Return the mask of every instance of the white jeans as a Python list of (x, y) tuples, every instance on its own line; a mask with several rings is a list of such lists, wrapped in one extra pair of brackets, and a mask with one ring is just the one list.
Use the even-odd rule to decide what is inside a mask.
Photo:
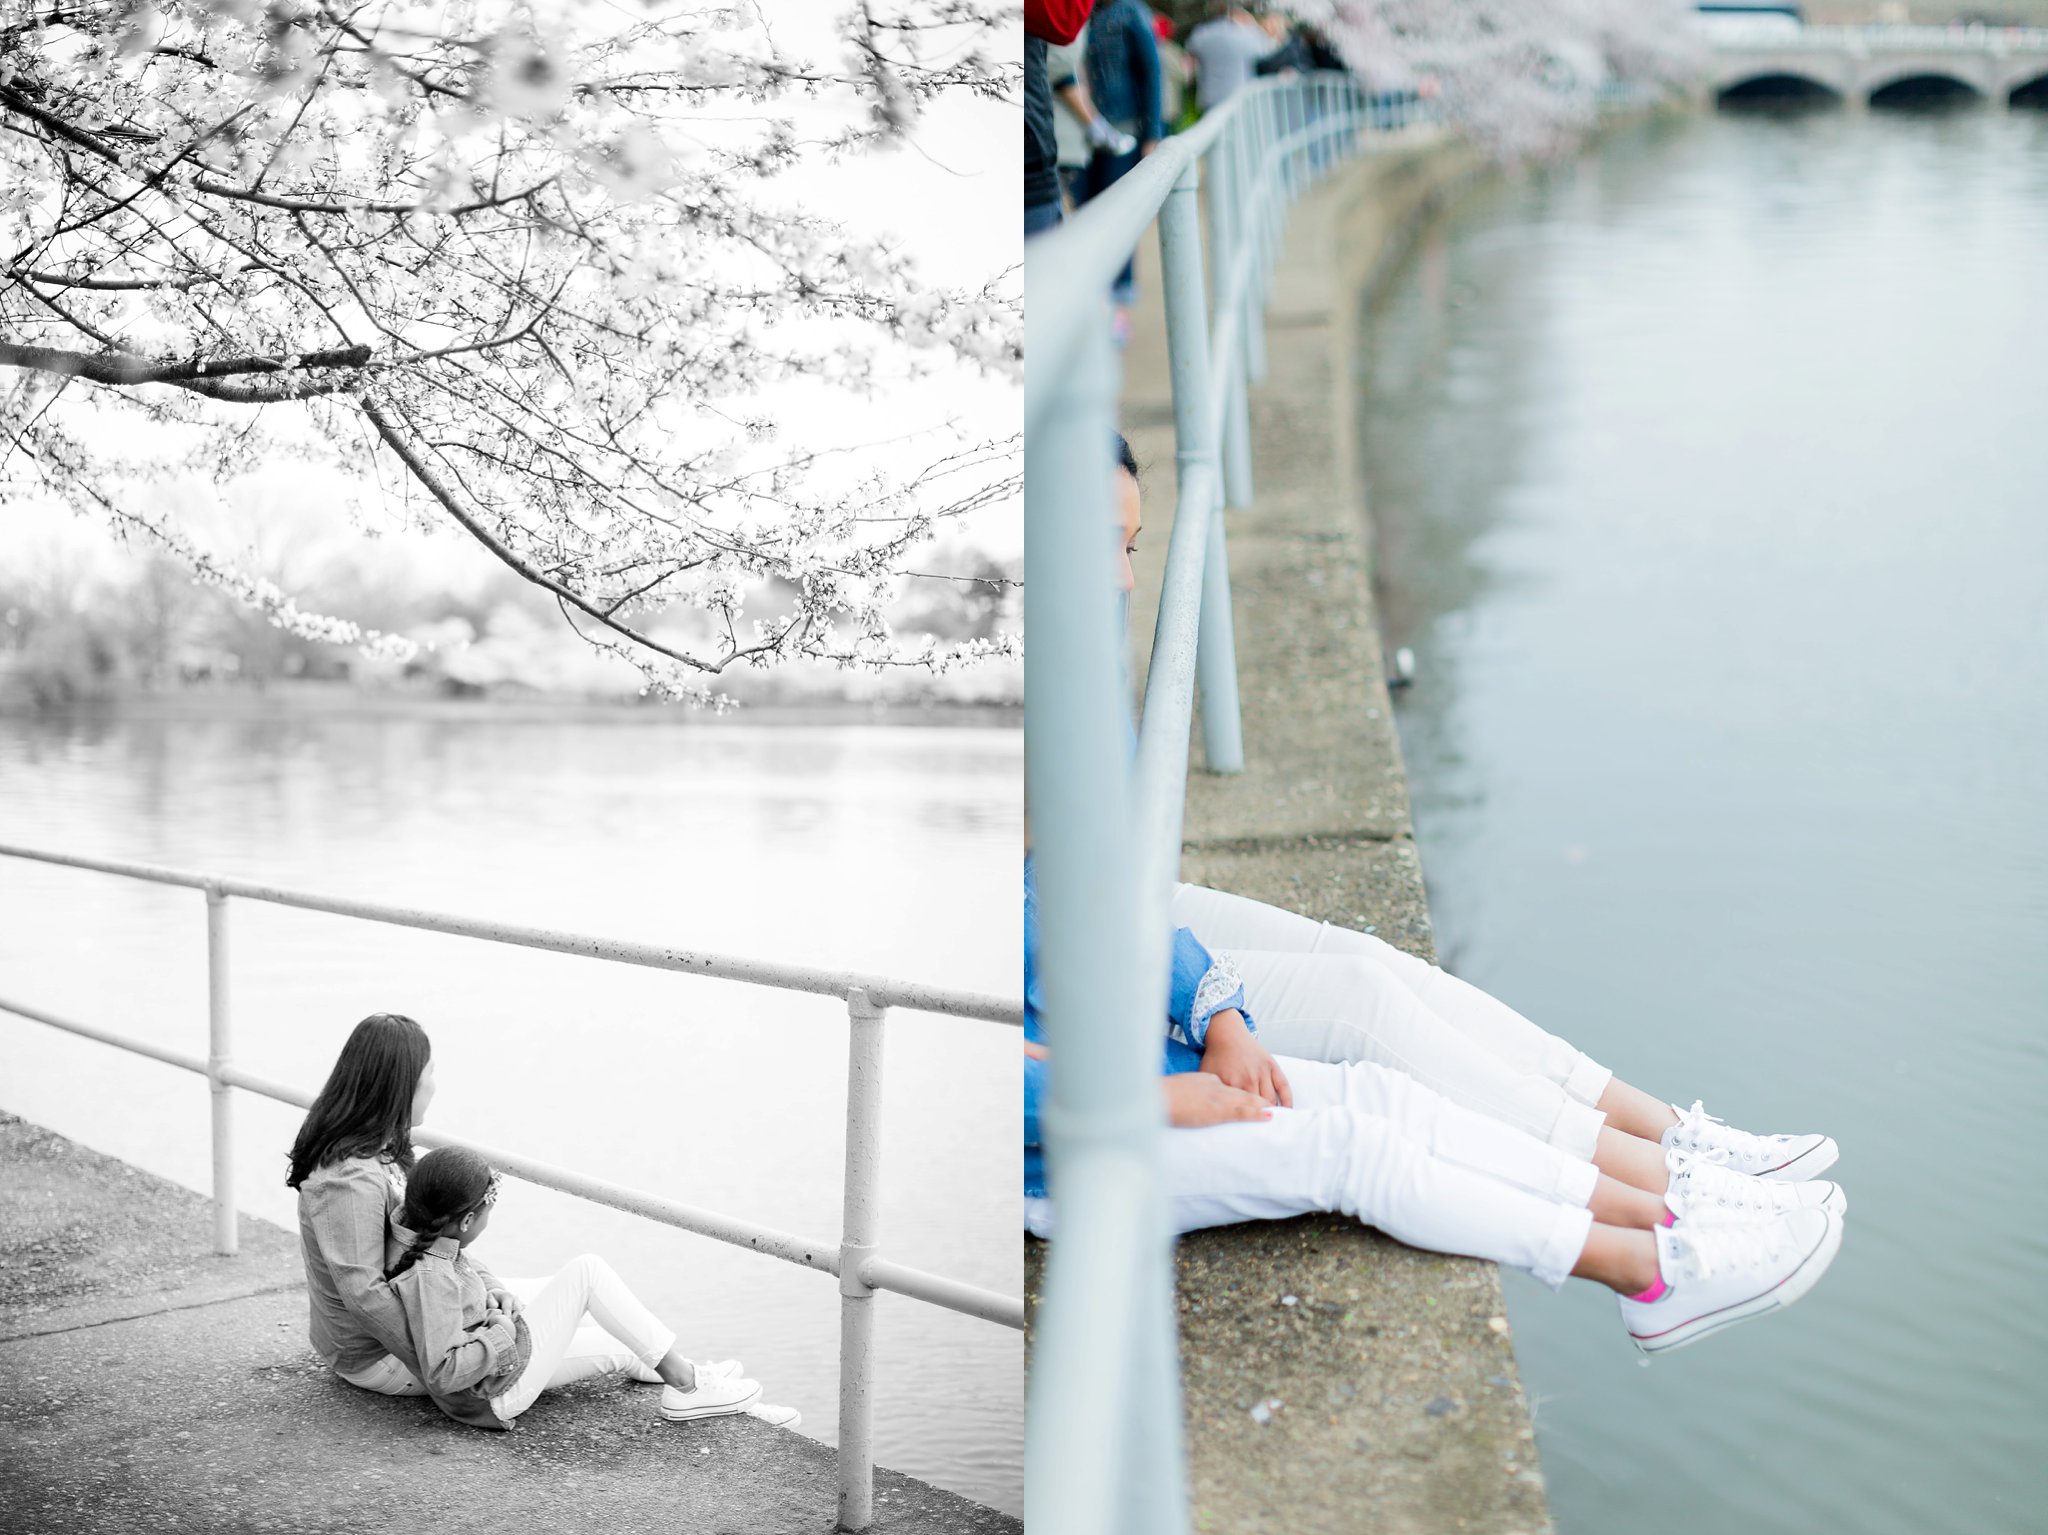
[[(531, 1362), (514, 1387), (493, 1400), (493, 1406), (507, 1422), (525, 1410), (543, 1390), (607, 1373), (624, 1372), (650, 1383), (660, 1378), (654, 1366), (674, 1344), (674, 1335), (652, 1318), (602, 1259), (587, 1255), (573, 1261), (553, 1278), (513, 1278), (500, 1281), (519, 1298), (533, 1344)], [(366, 1370), (340, 1378), (362, 1389), (391, 1396), (427, 1395), (425, 1388), (397, 1358), (387, 1355)], [(645, 1359), (627, 1339), (661, 1344)], [(586, 1311), (593, 1315), (593, 1325), (581, 1325)]]
[[(675, 1334), (652, 1315), (601, 1257), (585, 1254), (574, 1259), (530, 1296), (521, 1282), (507, 1282), (520, 1296), (533, 1346), (530, 1362), (514, 1386), (492, 1399), (493, 1410), (507, 1423), (523, 1413), (544, 1390), (604, 1374), (626, 1371), (641, 1379), (659, 1379), (654, 1368), (675, 1344)], [(595, 1325), (583, 1325), (586, 1312)]]
[(1209, 950), (1227, 952), (1238, 964), (1260, 1040), (1273, 1055), (1329, 1062), (1370, 1061), (1405, 1073), (1462, 1107), (1505, 1123), (1590, 1162), (1605, 1115), (1593, 1107), (1613, 1073), (1478, 988), (1369, 934), (1321, 923), (1256, 901), (1198, 886), (1180, 885), (1172, 899), (1172, 923), (1189, 928)]
[[(1296, 1103), (1264, 1120), (1166, 1132), (1163, 1171), (1174, 1231), (1323, 1211), (1349, 1215), (1415, 1247), (1493, 1260), (1525, 1269), (1552, 1288), (1561, 1286), (1581, 1254), (1592, 1223), (1589, 1202), (1599, 1174), (1589, 1163), (1511, 1127), (1453, 1104), (1400, 1072), (1374, 1064), (1282, 1059)], [(1025, 1224), (1036, 1236), (1051, 1236), (1051, 1201), (1026, 1198)]]

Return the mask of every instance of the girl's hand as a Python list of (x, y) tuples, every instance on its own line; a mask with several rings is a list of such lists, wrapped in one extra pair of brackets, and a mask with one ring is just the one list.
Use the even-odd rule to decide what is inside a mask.
[(1225, 1008), (1210, 1017), (1201, 1069), (1226, 1084), (1255, 1095), (1268, 1104), (1292, 1107), (1292, 1091), (1279, 1065), (1250, 1032), (1240, 1011)]
[(1204, 1071), (1174, 1074), (1163, 1079), (1162, 1088), (1166, 1101), (1169, 1123), (1176, 1128), (1198, 1128), (1232, 1122), (1271, 1119), (1271, 1109), (1255, 1095), (1224, 1084), (1215, 1077)]
[(487, 1304), (501, 1310), (509, 1317), (516, 1317), (522, 1309), (518, 1297), (511, 1290), (500, 1287), (487, 1290)]
[(1023, 1050), (1026, 1057), (1042, 1061), (1049, 1060), (1049, 1050), (1043, 1045), (1026, 1039), (1023, 1043)]

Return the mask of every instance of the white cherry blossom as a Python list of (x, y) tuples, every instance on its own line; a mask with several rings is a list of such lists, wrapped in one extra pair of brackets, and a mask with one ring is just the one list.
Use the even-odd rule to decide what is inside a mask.
[(914, 378), (1017, 379), (1021, 370), (1021, 287), (1013, 271), (964, 290), (926, 283), (914, 258), (879, 234), (834, 223), (777, 188), (789, 168), (895, 147), (940, 98), (986, 99), (992, 112), (1017, 88), (1015, 7), (956, 0), (864, 0), (841, 18), (836, 56), (802, 58), (778, 41), (772, 5), (619, 6), (594, 0), (0, 0), (0, 500), (54, 490), (84, 513), (151, 540), (293, 632), (389, 650), (404, 642), (314, 614), (200, 546), (150, 491), (180, 472), (220, 485), (282, 458), (335, 467), (421, 522), (450, 522), (556, 600), (567, 623), (643, 667), (652, 689), (706, 698), (726, 667), (796, 658), (934, 667), (1016, 649), (1009, 637), (949, 649), (893, 639), (883, 615), (923, 573), (912, 551), (1015, 495), (1018, 444), (929, 432), (908, 443), (847, 445), (818, 390), (869, 401)]

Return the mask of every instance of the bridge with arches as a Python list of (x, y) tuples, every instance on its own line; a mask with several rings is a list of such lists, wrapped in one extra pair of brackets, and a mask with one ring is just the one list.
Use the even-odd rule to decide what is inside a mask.
[(1973, 94), (2001, 106), (2048, 107), (2048, 28), (1840, 26), (1724, 33), (1715, 37), (1713, 63), (1705, 84), (1712, 99), (1724, 100), (1762, 93), (1830, 94), (1853, 106), (1883, 105), (1908, 93)]

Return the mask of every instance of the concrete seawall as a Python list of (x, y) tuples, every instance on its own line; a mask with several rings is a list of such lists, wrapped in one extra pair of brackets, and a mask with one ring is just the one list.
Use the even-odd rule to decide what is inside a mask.
[[(1255, 506), (1227, 517), (1247, 760), (1244, 774), (1222, 779), (1200, 771), (1199, 723), (1188, 797), (1183, 877), (1367, 931), (1423, 957), (1435, 955), (1371, 595), (1371, 535), (1362, 507), (1352, 381), (1362, 294), (1394, 264), (1419, 220), (1483, 169), (1469, 148), (1441, 139), (1343, 166), (1297, 207), (1288, 228), (1267, 318), (1268, 379), (1252, 395)], [(1178, 1246), (1179, 1302), (1194, 1524), (1207, 1535), (1545, 1531), (1550, 1525), (1530, 1422), (1493, 1265), (1412, 1251), (1344, 1219), (1314, 1218), (1196, 1232)], [(1144, 471), (1145, 519), (1133, 629), (1142, 670), (1175, 498), (1171, 403), (1154, 243), (1140, 259), (1141, 299), (1128, 358), (1123, 425)], [(1029, 1253), (1032, 1295), (1042, 1251)]]

